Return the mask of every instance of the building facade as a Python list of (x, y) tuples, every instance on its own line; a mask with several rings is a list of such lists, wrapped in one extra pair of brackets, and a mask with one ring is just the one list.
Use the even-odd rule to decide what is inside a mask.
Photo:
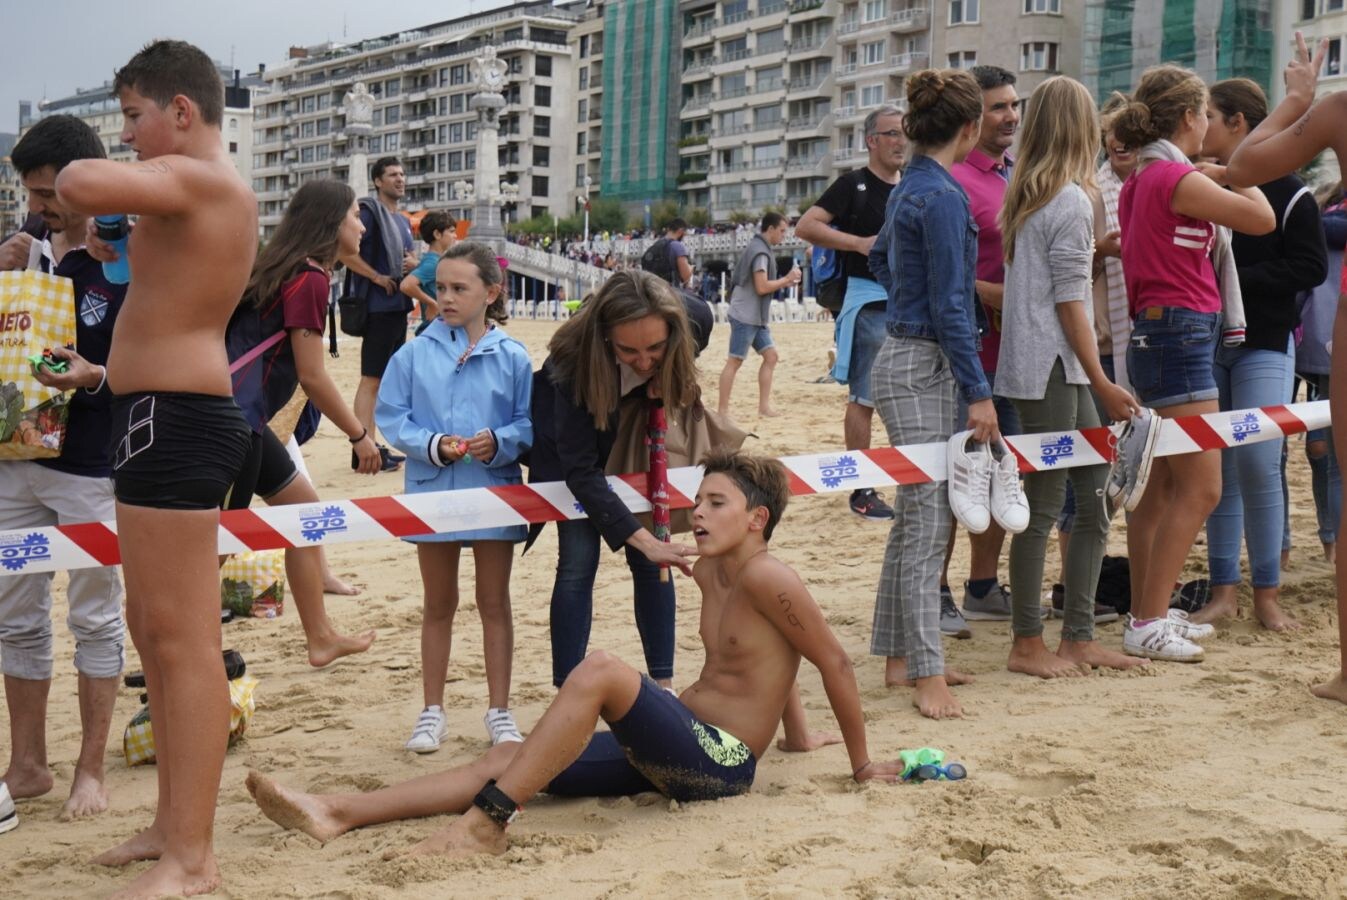
[[(1275, 13), (1272, 72), (1281, 72), (1296, 50), (1295, 33), (1299, 31), (1303, 34), (1308, 47), (1312, 52), (1320, 40), (1328, 40), (1327, 54), (1317, 87), (1319, 96), (1347, 88), (1347, 73), (1344, 69), (1343, 53), (1347, 42), (1347, 10), (1343, 0), (1284, 0)], [(1312, 168), (1315, 185), (1336, 181), (1341, 177), (1336, 154), (1327, 150)], [(1284, 87), (1279, 79), (1273, 79), (1270, 97), (1273, 103), (1284, 96)]]
[(406, 207), (413, 210), (432, 206), (449, 209), (457, 217), (468, 216), (472, 207), (453, 188), (459, 182), (471, 182), (476, 165), (476, 113), (470, 109), (472, 59), (489, 43), (508, 66), (498, 152), (502, 179), (519, 186), (518, 200), (506, 208), (512, 222), (545, 212), (561, 216), (571, 212), (576, 119), (570, 94), (574, 76), (570, 34), (581, 14), (535, 1), (353, 43), (292, 49), (290, 61), (264, 74), (272, 90), (257, 110), (253, 181), (264, 235), (274, 228), (293, 189), (314, 178), (348, 178), (352, 146), (344, 132), (343, 98), (357, 81), (364, 82), (375, 99), (373, 131), (368, 140), (369, 161), (388, 155), (400, 157), (407, 175)]
[(934, 16), (933, 45), (933, 64), (967, 69), (975, 65), (997, 65), (1017, 75), (1016, 91), (1024, 99), (1046, 78), (1059, 74), (1081, 78), (1084, 0), (946, 0)]

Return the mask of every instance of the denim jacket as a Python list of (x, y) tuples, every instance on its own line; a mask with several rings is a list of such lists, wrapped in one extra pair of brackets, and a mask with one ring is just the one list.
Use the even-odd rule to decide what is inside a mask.
[(885, 223), (867, 260), (872, 272), (888, 292), (887, 333), (896, 336), (908, 336), (937, 341), (949, 363), (953, 375), (965, 400), (970, 403), (992, 397), (992, 390), (977, 355), (980, 343), (974, 280), (977, 256), (977, 227), (972, 218), (967, 194), (949, 172), (932, 158), (918, 155), (910, 162), (887, 202)]

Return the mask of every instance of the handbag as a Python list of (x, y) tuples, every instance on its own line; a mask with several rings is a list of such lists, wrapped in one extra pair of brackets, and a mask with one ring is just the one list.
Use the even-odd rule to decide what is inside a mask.
[(358, 337), (363, 337), (366, 331), (368, 318), (368, 305), (364, 296), (349, 294), (345, 294), (337, 300), (341, 331), (349, 336)]
[(0, 272), (0, 459), (34, 459), (60, 456), (68, 418), (68, 394), (40, 383), (34, 376), (30, 357), (42, 354), (45, 348), (75, 346), (76, 331), (73, 281), (39, 270), (43, 242), (33, 241), (26, 270)]
[[(666, 409), (666, 448), (669, 469), (697, 465), (703, 456), (712, 449), (740, 449), (750, 434), (717, 412), (707, 409), (699, 398), (690, 406), (681, 410)], [(606, 475), (618, 475), (648, 472), (650, 460), (647, 440), (648, 402), (644, 390), (637, 390), (624, 397), (620, 404), (614, 445), (605, 468)], [(673, 533), (691, 532), (691, 509), (671, 510), (670, 528)], [(636, 516), (644, 528), (653, 529), (651, 513), (641, 513)]]

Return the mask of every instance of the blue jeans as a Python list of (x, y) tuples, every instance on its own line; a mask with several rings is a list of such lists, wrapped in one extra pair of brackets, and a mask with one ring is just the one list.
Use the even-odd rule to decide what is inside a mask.
[[(1207, 523), (1210, 578), (1213, 585), (1239, 584), (1240, 534), (1247, 545), (1253, 588), (1278, 587), (1285, 507), (1281, 486), (1281, 458), (1284, 439), (1225, 449), (1222, 453), (1222, 498)], [(1213, 372), (1218, 388), (1222, 411), (1284, 404), (1291, 398), (1295, 349), (1288, 341), (1288, 352), (1221, 347), (1217, 352)]]
[(730, 328), (730, 336), (728, 356), (742, 360), (746, 359), (750, 347), (761, 355), (765, 350), (773, 347), (774, 343), (768, 325), (752, 325), (741, 322), (731, 316), (729, 320)]
[[(1333, 444), (1331, 428), (1311, 430), (1306, 436), (1306, 451), (1312, 474), (1312, 487), (1317, 516), (1320, 541), (1325, 544), (1335, 543), (1341, 516), (1341, 475)], [(1303, 375), (1307, 383), (1307, 400), (1324, 400), (1329, 398), (1329, 374)], [(1327, 453), (1317, 458), (1309, 456), (1309, 443), (1320, 440), (1327, 442)]]
[[(586, 655), (592, 620), (594, 582), (599, 562), (600, 534), (590, 522), (584, 519), (558, 522), (558, 562), (550, 609), (550, 624), (554, 686), (559, 687)], [(675, 597), (672, 576), (662, 583), (659, 569), (640, 552), (627, 545), (625, 549), (633, 580), (636, 623), (643, 647), (648, 673), (653, 679), (669, 679), (673, 675)]]

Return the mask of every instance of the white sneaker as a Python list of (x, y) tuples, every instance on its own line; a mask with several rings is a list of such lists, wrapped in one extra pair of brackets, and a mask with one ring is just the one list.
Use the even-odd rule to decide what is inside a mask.
[(505, 742), (523, 742), (523, 737), (520, 733), (512, 713), (506, 708), (489, 708), (484, 717), (484, 722), (489, 737), (493, 746)]
[(0, 780), (0, 835), (18, 827), (19, 822), (14, 802), (7, 786), (4, 782)]
[(421, 713), (410, 737), (404, 748), (417, 753), (431, 753), (439, 749), (448, 732), (445, 713), (440, 706), (429, 706)]
[(1171, 607), (1168, 611), (1167, 617), (1179, 635), (1191, 641), (1196, 641), (1209, 637), (1214, 634), (1216, 630), (1212, 624), (1201, 624), (1190, 622), (1189, 613), (1181, 609)]
[(1152, 620), (1144, 625), (1137, 625), (1133, 617), (1128, 615), (1123, 634), (1123, 652), (1130, 655), (1158, 660), (1181, 662), (1200, 662), (1204, 656), (1203, 648), (1182, 635), (1172, 620), (1167, 617)]
[(1023, 492), (1019, 475), (1017, 458), (1002, 442), (998, 441), (988, 447), (993, 460), (993, 466), (990, 489), (990, 512), (993, 519), (1008, 533), (1015, 534), (1023, 532), (1029, 524), (1030, 510)]
[(990, 526), (991, 516), (990, 504), (992, 471), (994, 464), (988, 445), (972, 441), (972, 432), (967, 430), (954, 434), (948, 441), (947, 475), (949, 503), (956, 520), (972, 534), (982, 534)]

